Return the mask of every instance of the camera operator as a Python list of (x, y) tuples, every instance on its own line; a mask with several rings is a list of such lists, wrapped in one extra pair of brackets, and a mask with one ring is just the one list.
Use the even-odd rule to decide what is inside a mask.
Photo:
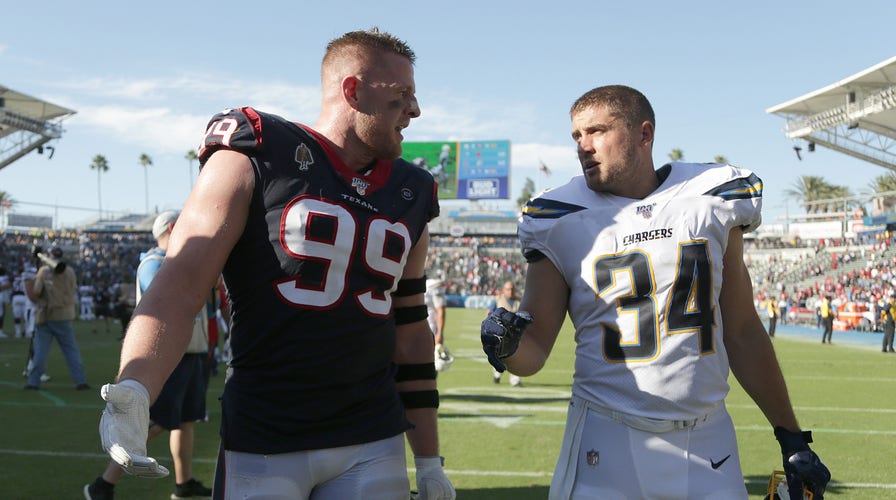
[(51, 342), (54, 337), (60, 346), (77, 390), (86, 390), (91, 388), (86, 382), (86, 377), (78, 347), (74, 337), (73, 322), (75, 315), (75, 292), (77, 288), (77, 281), (74, 271), (62, 260), (63, 254), (62, 249), (54, 246), (48, 255), (44, 253), (41, 247), (34, 247), (33, 254), (41, 263), (34, 279), (26, 279), (25, 286), (27, 296), (36, 304), (34, 346), (34, 366), (29, 376), (25, 390), (39, 390), (40, 377), (46, 370), (46, 362)]

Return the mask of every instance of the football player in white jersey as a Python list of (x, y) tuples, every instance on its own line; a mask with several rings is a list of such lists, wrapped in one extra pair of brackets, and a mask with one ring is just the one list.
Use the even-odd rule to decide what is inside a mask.
[(94, 300), (95, 290), (93, 286), (94, 285), (86, 284), (79, 287), (78, 291), (80, 308), (79, 319), (83, 321), (90, 321), (95, 319), (94, 310)]
[(444, 344), (444, 330), (446, 318), (446, 310), (447, 304), (445, 284), (442, 279), (434, 278), (426, 280), (425, 285), (424, 302), (427, 308), (428, 315), (427, 319), (434, 336), (435, 348), (434, 354), (435, 364), (437, 371), (445, 371), (449, 369), (454, 359), (447, 347)]
[(761, 181), (751, 172), (728, 165), (673, 163), (654, 170), (652, 155), (656, 119), (649, 101), (635, 89), (618, 85), (596, 88), (581, 96), (571, 107), (572, 132), (583, 173), (561, 187), (544, 192), (525, 205), (519, 224), (519, 237), (528, 265), (524, 296), (518, 314), (499, 307), (482, 324), (482, 345), (494, 368), (528, 376), (543, 368), (568, 312), (576, 331), (576, 362), (566, 432), (550, 490), (550, 499), (621, 498), (747, 499), (733, 424), (725, 406), (729, 369), (767, 417), (780, 444), (792, 498), (802, 498), (803, 483), (820, 499), (831, 474), (808, 445), (812, 438), (797, 422), (773, 347), (753, 305), (751, 283), (743, 258), (743, 234), (760, 225)]
[(0, 265), (0, 338), (4, 338), (8, 337), (3, 330), (6, 308), (7, 304), (10, 303), (12, 282), (5, 268)]
[(34, 327), (34, 311), (35, 305), (27, 296), (25, 290), (25, 281), (33, 279), (37, 270), (34, 266), (26, 265), (24, 269), (13, 279), (12, 288), (12, 309), (14, 321), (16, 337), (20, 337), (29, 338), (33, 337)]

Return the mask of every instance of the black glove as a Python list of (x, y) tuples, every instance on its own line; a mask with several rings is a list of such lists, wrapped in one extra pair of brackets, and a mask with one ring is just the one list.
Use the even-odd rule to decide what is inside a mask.
[(787, 481), (789, 495), (791, 500), (803, 500), (804, 487), (812, 493), (815, 500), (823, 500), (823, 496), (826, 486), (831, 478), (830, 472), (808, 445), (812, 440), (811, 431), (791, 432), (777, 425), (774, 429), (774, 434), (780, 445), (783, 459), (783, 465)]
[(34, 245), (32, 248), (32, 254), (33, 258), (38, 259), (39, 259), (39, 254), (43, 253), (43, 251), (42, 247), (38, 245)]
[(531, 316), (526, 312), (514, 313), (500, 307), (488, 314), (488, 315), (481, 325), (481, 340), (484, 352), (487, 354), (489, 362), (498, 372), (504, 372), (507, 368), (501, 360), (515, 353), (524, 330), (532, 320)]

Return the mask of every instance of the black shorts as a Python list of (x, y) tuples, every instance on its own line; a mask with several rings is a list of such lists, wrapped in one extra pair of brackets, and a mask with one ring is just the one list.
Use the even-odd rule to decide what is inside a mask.
[(178, 429), (183, 422), (191, 422), (203, 419), (206, 415), (206, 379), (204, 375), (207, 353), (186, 353), (166, 382), (157, 400), (150, 408), (150, 421), (167, 430)]
[(108, 305), (109, 304), (97, 303), (94, 308), (94, 313), (97, 318), (102, 317), (110, 317), (110, 309)]

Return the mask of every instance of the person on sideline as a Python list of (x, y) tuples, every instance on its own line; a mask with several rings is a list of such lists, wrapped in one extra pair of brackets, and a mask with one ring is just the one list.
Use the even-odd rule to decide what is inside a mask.
[[(195, 317), (189, 345), (177, 366), (165, 383), (158, 397), (149, 409), (150, 422), (147, 440), (151, 440), (166, 431), (170, 431), (169, 444), (175, 471), (175, 493), (170, 497), (174, 499), (211, 496), (211, 490), (193, 477), (192, 468), (195, 422), (204, 418), (206, 414), (207, 379), (205, 366), (208, 348), (206, 313), (204, 307)], [(159, 271), (167, 250), (171, 230), (177, 221), (178, 211), (165, 211), (155, 218), (152, 230), (158, 246), (140, 255), (135, 293), (137, 304)], [(125, 471), (111, 459), (103, 474), (83, 488), (86, 500), (111, 500), (114, 496), (114, 488)]]
[(419, 500), (456, 498), (439, 453), (434, 339), (426, 320), (424, 271), (429, 239), (427, 223), (439, 214), (439, 205), (432, 176), (400, 158), (404, 129), (421, 113), (415, 96), (414, 53), (403, 40), (375, 28), (349, 32), (329, 42), (321, 65), (322, 103), (318, 122), (311, 127), (246, 107), (227, 109), (211, 118), (199, 154), (201, 171), (173, 230), (165, 262), (138, 306), (123, 345), (118, 382), (101, 391), (107, 405), (100, 424), (103, 446), (122, 467), (134, 474), (156, 477), (168, 472), (146, 453), (146, 408), (183, 354), (194, 318), (222, 271), (232, 307), (231, 360), (222, 398), (221, 441), (213, 497), (373, 499), (407, 498), (410, 488), (406, 462), (405, 435), (413, 451)]
[(880, 316), (880, 322), (882, 326), (883, 334), (882, 351), (891, 353), (894, 352), (894, 332), (896, 332), (896, 295), (891, 293), (888, 300), (881, 309)]
[(7, 304), (10, 303), (12, 282), (5, 267), (0, 266), (0, 338), (7, 338), (8, 336), (3, 330), (5, 316)]
[(777, 300), (774, 295), (769, 297), (766, 305), (766, 309), (768, 320), (768, 325), (767, 332), (770, 337), (774, 337), (777, 320), (781, 314)]
[(743, 233), (760, 225), (761, 181), (754, 173), (728, 165), (672, 163), (655, 170), (652, 157), (655, 123), (652, 106), (640, 91), (616, 84), (587, 91), (571, 107), (572, 134), (583, 173), (565, 185), (540, 194), (525, 204), (518, 228), (521, 249), (528, 262), (524, 294), (517, 314), (500, 307), (482, 322), (482, 344), (492, 366), (528, 376), (543, 368), (568, 312), (575, 329), (576, 351), (574, 378), (565, 436), (550, 489), (550, 499), (591, 498), (747, 498), (734, 428), (725, 406), (729, 369), (769, 420), (780, 445), (791, 498), (802, 498), (804, 484), (820, 499), (830, 478), (829, 471), (810, 448), (811, 434), (799, 428), (773, 347), (754, 306), (750, 279), (743, 258)]
[(89, 390), (81, 356), (74, 334), (73, 321), (76, 315), (75, 302), (75, 292), (77, 288), (77, 279), (73, 269), (62, 260), (64, 253), (61, 248), (53, 246), (47, 257), (39, 246), (34, 248), (34, 256), (44, 261), (33, 277), (29, 275), (24, 278), (25, 291), (28, 298), (35, 306), (32, 368), (28, 374), (26, 390), (38, 390), (47, 366), (47, 359), (52, 340), (56, 340), (61, 349), (68, 368), (77, 390)]
[(428, 323), (433, 333), (435, 345), (434, 357), (437, 371), (445, 371), (449, 369), (454, 360), (449, 350), (445, 345), (444, 332), (446, 321), (446, 310), (447, 304), (445, 284), (442, 279), (434, 278), (426, 279), (426, 289), (424, 295), (424, 301), (427, 308)]
[[(515, 312), (519, 309), (520, 301), (517, 295), (517, 290), (512, 281), (506, 281), (502, 286), (501, 291), (495, 297), (495, 301), (489, 305), (487, 314), (491, 314), (499, 307), (503, 308), (511, 312)], [(517, 375), (510, 373), (509, 381), (511, 386), (518, 387), (522, 386), (521, 378)], [(493, 382), (499, 385), (503, 372), (493, 367)]]
[(833, 330), (833, 322), (836, 316), (836, 307), (832, 304), (830, 296), (825, 295), (822, 300), (819, 307), (819, 313), (823, 330), (823, 334), (822, 343), (826, 343), (830, 344)]
[[(11, 307), (13, 316), (15, 336), (18, 338), (33, 338), (35, 326), (34, 322), (35, 318), (35, 304), (29, 297), (26, 290), (26, 281), (34, 281), (37, 268), (29, 264), (25, 264), (19, 273), (14, 276), (11, 287)], [(34, 356), (29, 355), (29, 359)]]

